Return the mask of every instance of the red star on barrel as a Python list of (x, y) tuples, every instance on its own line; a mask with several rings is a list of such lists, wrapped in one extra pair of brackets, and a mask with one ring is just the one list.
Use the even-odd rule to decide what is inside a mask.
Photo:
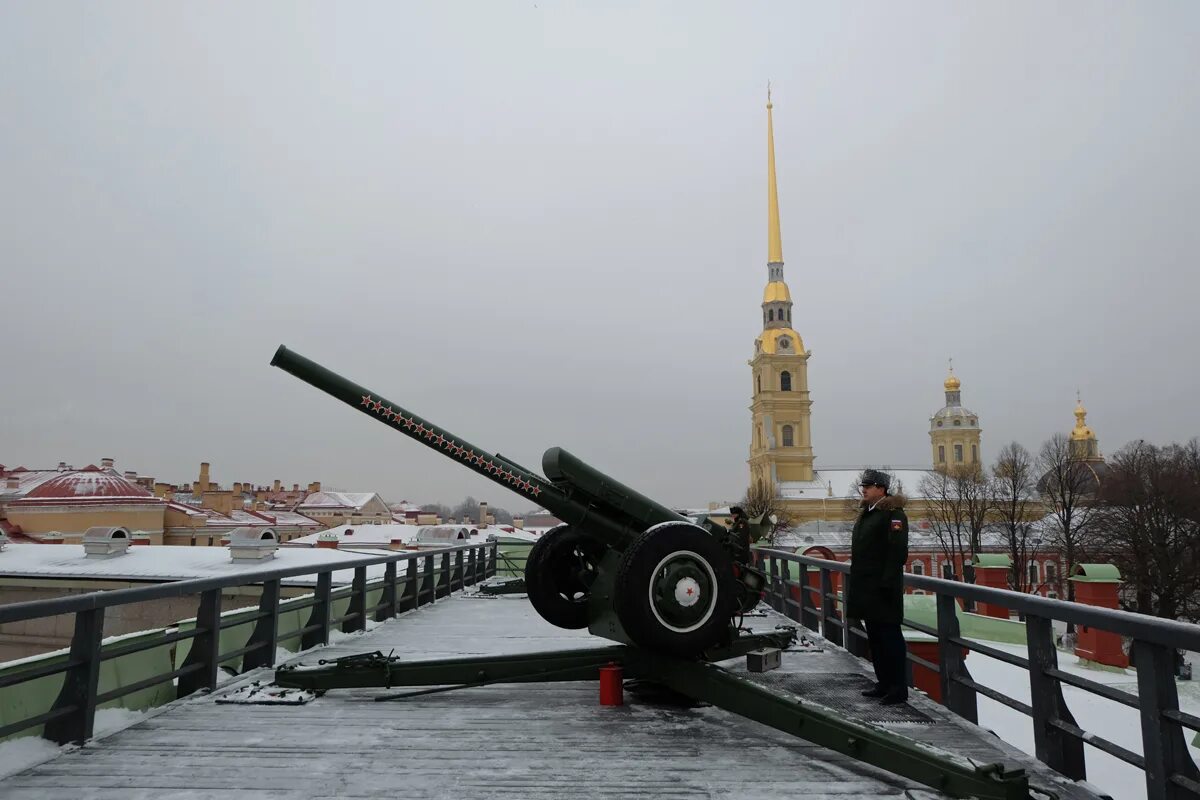
[(362, 397), (361, 406), (369, 406), (373, 398), (369, 395)]
[(404, 426), (408, 429), (412, 429), (415, 425), (414, 419), (410, 418), (404, 418)]
[(422, 424), (418, 424), (416, 427), (415, 431), (418, 435), (422, 434), (425, 430), (425, 428)]
[(533, 485), (531, 489), (530, 488), (530, 492), (535, 498), (539, 495), (542, 490), (539, 486)]
[(686, 591), (687, 595), (691, 596), (694, 592), (694, 591), (690, 586)]
[(380, 401), (375, 399), (372, 403), (372, 410), (377, 413), (378, 413), (384, 404)]
[(433, 441), (440, 446), (445, 442), (445, 438), (440, 434), (436, 435), (438, 436), (433, 437)]

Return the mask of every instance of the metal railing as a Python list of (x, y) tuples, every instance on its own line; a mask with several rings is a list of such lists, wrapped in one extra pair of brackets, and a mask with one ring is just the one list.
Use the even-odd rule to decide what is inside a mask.
[[(936, 595), (936, 627), (905, 618), (904, 625), (936, 639), (938, 656), (936, 665), (909, 652), (908, 660), (937, 673), (944, 705), (957, 715), (978, 723), (977, 698), (980, 694), (1032, 718), (1036, 758), (1075, 781), (1086, 778), (1084, 748), (1085, 743), (1144, 771), (1148, 798), (1200, 797), (1200, 774), (1188, 750), (1184, 729), (1200, 732), (1200, 717), (1180, 711), (1174, 669), (1176, 649), (1200, 650), (1200, 626), (1133, 613), (908, 573), (904, 574), (904, 585)], [(772, 607), (855, 655), (867, 658), (866, 631), (841, 615), (850, 586), (849, 564), (763, 548), (754, 550), (756, 563), (769, 575), (767, 598)], [(1135, 695), (1059, 669), (1052, 625), (1053, 620), (1096, 628), (1129, 638), (1139, 693)], [(1139, 710), (1143, 750), (1141, 755), (1079, 727), (1064, 700), (1062, 683)], [(1018, 611), (1025, 619), (1027, 658), (962, 637), (959, 626), (959, 601), (983, 602)], [(964, 648), (1028, 671), (1031, 703), (1025, 703), (973, 680), (964, 661)], [(843, 574), (840, 592), (834, 592), (834, 572)]]
[[(300, 638), (300, 650), (328, 643), (334, 624), (344, 632), (365, 631), (369, 617), (379, 622), (432, 602), (496, 574), (496, 543), (381, 555), (323, 565), (249, 570), (230, 576), (184, 580), (0, 606), (0, 624), (45, 618), (68, 613), (75, 614), (74, 630), (67, 657), (0, 674), (0, 689), (59, 674), (65, 676), (59, 696), (48, 711), (0, 727), (0, 738), (44, 724), (44, 737), (59, 743), (80, 742), (92, 737), (97, 706), (169, 681), (177, 681), (176, 698), (218, 686), (219, 664), (241, 658), (242, 671), (274, 664), (279, 642)], [(166, 630), (158, 637), (141, 637), (133, 643), (103, 643), (104, 614), (107, 608), (198, 594), (198, 610), (193, 627)], [(102, 693), (98, 691), (101, 664), (109, 660), (186, 641), (190, 646), (180, 665)], [(222, 617), (222, 590), (251, 585), (262, 586), (257, 611)], [(281, 601), (281, 580), (316, 574), (316, 590), (310, 595)], [(228, 652), (220, 652), (220, 635), (223, 630), (254, 623), (247, 645)], [(280, 636), (280, 613), (311, 609), (304, 626)], [(353, 569), (351, 586), (333, 590), (332, 573)], [(338, 597), (349, 597), (346, 613), (333, 616), (333, 600)], [(385, 564), (384, 577), (368, 581), (367, 567)], [(368, 606), (368, 594), (379, 592), (379, 602)], [(399, 574), (399, 563), (407, 563), (404, 576)]]

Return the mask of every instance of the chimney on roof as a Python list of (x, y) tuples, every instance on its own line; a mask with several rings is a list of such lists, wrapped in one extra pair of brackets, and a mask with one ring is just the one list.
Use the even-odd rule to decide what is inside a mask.
[(281, 491), (281, 483), (280, 479), (275, 479), (273, 485), (272, 491), (277, 493)]
[(20, 481), (19, 477), (13, 476), (8, 476), (6, 480), (6, 488), (12, 490), (19, 489)]
[(64, 544), (64, 538), (62, 534), (56, 531), (40, 536), (39, 541), (44, 544)]
[(312, 481), (308, 486), (308, 490), (309, 494), (321, 492), (321, 481)]
[(479, 505), (479, 521), (478, 528), (485, 529), (492, 520), (489, 516), (488, 509), (488, 505), (486, 501), (481, 501)]
[(114, 464), (114, 459), (107, 457), (102, 457), (100, 461), (100, 465), (101, 469), (109, 469), (113, 468)]
[(513, 527), (519, 529), (524, 529), (524, 518), (520, 516), (514, 516), (512, 523)]
[(137, 472), (132, 470), (127, 470), (123, 472), (123, 477), (127, 480), (136, 482), (138, 478)]
[(65, 461), (60, 461), (57, 466), (57, 470), (61, 472), (66, 471), (68, 467)]
[(201, 462), (200, 466), (199, 479), (197, 483), (196, 492), (201, 495), (210, 490), (210, 466), (209, 462)]
[(150, 534), (143, 531), (133, 532), (131, 546), (148, 546), (152, 543)]
[(229, 516), (233, 510), (233, 494), (229, 491), (206, 491), (201, 495), (200, 502), (201, 507)]
[(242, 483), (238, 482), (234, 482), (232, 486), (232, 490), (235, 495), (241, 495), (243, 491), (242, 487)]
[(316, 548), (322, 548), (337, 549), (339, 544), (339, 538), (337, 534), (332, 532), (327, 531), (319, 534), (316, 543)]
[(161, 482), (155, 482), (153, 486), (153, 492), (155, 496), (160, 498), (169, 499), (171, 494), (172, 487), (169, 483)]
[(298, 483), (294, 483), (292, 488), (292, 492), (294, 493), (298, 493), (299, 491), (299, 485)]

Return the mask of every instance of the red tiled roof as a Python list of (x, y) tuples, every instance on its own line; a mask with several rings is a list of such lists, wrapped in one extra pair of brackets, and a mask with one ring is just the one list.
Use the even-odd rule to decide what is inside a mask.
[(140, 503), (161, 504), (165, 502), (144, 488), (125, 479), (112, 470), (103, 470), (93, 467), (86, 470), (67, 472), (46, 481), (30, 491), (23, 498), (13, 501), (12, 505), (59, 503), (65, 502)]

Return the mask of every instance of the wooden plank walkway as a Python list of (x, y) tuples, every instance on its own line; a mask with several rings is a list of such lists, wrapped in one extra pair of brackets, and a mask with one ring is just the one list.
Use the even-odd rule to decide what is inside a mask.
[[(66, 800), (160, 798), (299, 797), (544, 798), (776, 798), (791, 797), (896, 798), (939, 797), (919, 785), (714, 708), (680, 709), (639, 704), (628, 695), (626, 707), (600, 708), (594, 683), (489, 686), (391, 703), (372, 702), (380, 690), (334, 691), (302, 707), (216, 704), (213, 696), (186, 698), (154, 713), (141, 722), (2, 781), (0, 799)], [(414, 659), (594, 646), (604, 642), (581, 632), (562, 631), (542, 621), (523, 599), (455, 596), (299, 658), (305, 663), (379, 649)], [(921, 697), (912, 704), (926, 722), (881, 722), (887, 727), (979, 760), (1017, 762), (1036, 772), (1043, 786), (1051, 780), (1045, 767)], [(828, 647), (822, 652), (787, 653), (783, 670), (799, 679), (861, 675), (863, 665), (843, 651)], [(869, 721), (879, 709), (843, 679), (841, 693), (826, 689), (826, 701), (838, 703), (848, 715)], [(1095, 798), (1071, 784), (1054, 787), (1061, 798)], [(765, 629), (787, 620), (775, 617), (746, 619), (749, 626)], [(265, 674), (259, 670), (224, 686), (218, 696)]]

